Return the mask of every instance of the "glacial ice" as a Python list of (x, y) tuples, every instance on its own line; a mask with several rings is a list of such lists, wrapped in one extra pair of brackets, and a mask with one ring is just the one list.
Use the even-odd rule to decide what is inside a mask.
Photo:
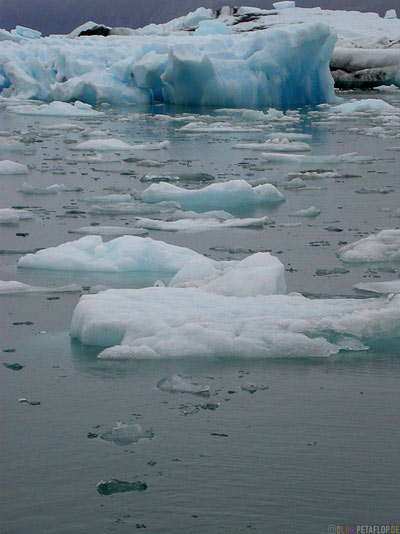
[(210, 396), (210, 385), (200, 385), (196, 383), (190, 379), (183, 377), (179, 375), (173, 375), (173, 376), (159, 380), (157, 384), (157, 388), (164, 391), (175, 393), (187, 393), (201, 396), (206, 397)]
[[(205, 105), (249, 108), (270, 107), (285, 108), (336, 100), (329, 68), (329, 59), (337, 37), (328, 26), (317, 22), (308, 24), (286, 24), (281, 27), (252, 32), (234, 33), (226, 26), (222, 35), (220, 21), (207, 21), (202, 27), (208, 34), (203, 36), (201, 25), (196, 36), (181, 31), (176, 20), (169, 28), (165, 25), (147, 27), (140, 30), (126, 30), (127, 36), (111, 35), (107, 38), (91, 36), (74, 39), (58, 36), (39, 39), (22, 39), (18, 42), (8, 40), (3, 42), (0, 63), (0, 92), (2, 96), (64, 102), (79, 100), (93, 105), (105, 102), (113, 104), (146, 103), (159, 100), (182, 105)], [(9, 111), (32, 114), (74, 116), (73, 107), (56, 109), (47, 105), (43, 108), (30, 105), (10, 107)], [(204, 10), (207, 14), (202, 14), (209, 20), (212, 16), (212, 10)], [(195, 25), (202, 20), (197, 14)], [(209, 33), (218, 29), (219, 33)]]
[(40, 250), (34, 254), (27, 254), (18, 260), (18, 267), (23, 268), (75, 271), (127, 272), (134, 271), (154, 271), (175, 273), (186, 263), (199, 255), (190, 249), (167, 244), (161, 241), (135, 236), (123, 236), (104, 243), (100, 235), (84, 236), (76, 241), (64, 243), (56, 247), (52, 247)]
[(0, 160), (0, 175), (16, 175), (27, 174), (28, 172), (28, 168), (23, 164), (19, 163), (9, 160)]
[(310, 299), (297, 295), (273, 295), (242, 298), (224, 296), (194, 288), (153, 287), (135, 290), (110, 290), (94, 295), (84, 295), (73, 312), (70, 335), (85, 344), (108, 347), (99, 354), (100, 358), (126, 358), (245, 357), (261, 358), (272, 357), (325, 357), (356, 346), (360, 348), (375, 340), (388, 340), (397, 338), (400, 326), (400, 296), (388, 300), (374, 299)]
[(346, 245), (339, 249), (338, 254), (339, 258), (345, 262), (357, 263), (362, 262), (387, 262), (400, 260), (400, 229), (386, 229), (350, 244)]
[(163, 201), (176, 201), (185, 209), (201, 210), (210, 209), (229, 209), (258, 204), (268, 204), (280, 202), (284, 201), (284, 196), (271, 184), (266, 184), (253, 187), (244, 180), (232, 180), (227, 182), (212, 184), (201, 189), (191, 190), (184, 189), (169, 183), (165, 183), (153, 184), (142, 193), (141, 197), (144, 202), (153, 203)]
[(385, 112), (394, 113), (392, 112), (400, 113), (400, 108), (397, 108), (380, 99), (362, 99), (351, 102), (348, 102), (332, 107), (330, 111), (336, 113), (341, 113), (348, 114), (364, 112), (375, 113), (379, 113)]

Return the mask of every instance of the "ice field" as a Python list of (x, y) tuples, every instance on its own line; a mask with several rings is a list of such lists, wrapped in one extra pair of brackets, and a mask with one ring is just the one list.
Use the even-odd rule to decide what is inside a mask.
[[(291, 8), (292, 2), (280, 2), (276, 9), (245, 22), (254, 11), (224, 12), (217, 18), (205, 9), (163, 25), (102, 37), (40, 37), (26, 28), (0, 34), (0, 274), (3, 423), (2, 466), (4, 490), (2, 513), (7, 534), (130, 533), (138, 528), (157, 534), (277, 532), (326, 532), (329, 525), (395, 523), (398, 519), (399, 366), (400, 342), (400, 91), (393, 72), (374, 90), (334, 91), (328, 60), (343, 50), (387, 50), (397, 34), (399, 19), (352, 13), (345, 21), (339, 13)], [(267, 21), (271, 29), (251, 30)], [(307, 70), (298, 59), (308, 57)]]

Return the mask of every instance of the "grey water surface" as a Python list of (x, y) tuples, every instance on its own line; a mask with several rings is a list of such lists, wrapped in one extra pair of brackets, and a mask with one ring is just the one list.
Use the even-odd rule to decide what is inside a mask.
[[(341, 354), (328, 358), (255, 360), (249, 354), (241, 359), (198, 359), (123, 361), (97, 360), (98, 350), (70, 340), (68, 327), (80, 293), (1, 295), (1, 363), (22, 365), (19, 371), (1, 365), (2, 431), (2, 532), (9, 534), (59, 534), (130, 533), (138, 528), (156, 534), (273, 533), (326, 533), (331, 525), (400, 523), (399, 403), (400, 347), (373, 347), (367, 352)], [(280, 206), (243, 209), (233, 215), (251, 217), (269, 215), (272, 222), (262, 229), (225, 229), (193, 233), (150, 231), (150, 237), (194, 249), (215, 259), (240, 259), (259, 250), (269, 250), (285, 264), (288, 289), (318, 298), (338, 296), (364, 298), (351, 288), (355, 283), (398, 279), (400, 264), (343, 264), (335, 254), (340, 246), (385, 228), (398, 228), (400, 151), (388, 149), (400, 146), (395, 122), (384, 124), (388, 135), (365, 135), (367, 129), (378, 125), (376, 116), (365, 114), (346, 121), (327, 122), (326, 109), (300, 109), (300, 120), (272, 123), (265, 133), (185, 134), (175, 131), (180, 125), (150, 118), (153, 113), (214, 115), (214, 110), (165, 107), (119, 109), (104, 107), (105, 116), (87, 119), (21, 116), (6, 111), (4, 101), (0, 103), (0, 130), (10, 132), (0, 138), (0, 144), (13, 138), (24, 145), (24, 152), (1, 152), (1, 156), (30, 166), (29, 175), (0, 177), (1, 207), (20, 207), (34, 211), (35, 219), (20, 222), (18, 226), (0, 225), (0, 280), (18, 280), (36, 286), (55, 287), (75, 283), (84, 290), (100, 284), (110, 287), (143, 287), (167, 276), (157, 273), (97, 273), (17, 269), (16, 263), (21, 254), (79, 238), (69, 231), (93, 224), (133, 227), (135, 215), (92, 215), (87, 198), (118, 191), (141, 191), (150, 184), (140, 181), (145, 174), (209, 173), (218, 181), (240, 178), (255, 183), (272, 181), (287, 198)], [(375, 159), (367, 163), (323, 164), (322, 168), (340, 176), (307, 181), (305, 190), (285, 190), (286, 175), (315, 166), (265, 163), (258, 152), (231, 149), (237, 142), (262, 142), (271, 131), (292, 131), (312, 134), (312, 154), (326, 155), (353, 152)], [(83, 157), (71, 149), (84, 139), (79, 132), (56, 132), (46, 127), (62, 122), (71, 122), (96, 130), (110, 130), (110, 135), (128, 143), (171, 140), (169, 151), (107, 154), (112, 163), (90, 163), (65, 159)], [(212, 387), (210, 399), (158, 390), (157, 382), (176, 373)], [(99, 438), (120, 422), (152, 430), (154, 437), (123, 446)], [(147, 490), (102, 495), (95, 489), (98, 482), (112, 480), (147, 483)], [(41, 188), (57, 183), (84, 189), (80, 192), (61, 192), (56, 195), (28, 195), (18, 192), (24, 181)], [(373, 95), (353, 92), (340, 94), (347, 100), (378, 96), (400, 107), (400, 93)], [(291, 218), (290, 213), (315, 205), (322, 214), (312, 219)], [(140, 161), (124, 162), (129, 156), (166, 162), (162, 168), (141, 167)], [(249, 385), (261, 386), (252, 394)], [(297, 221), (301, 226), (282, 226)], [(232, 115), (230, 122), (243, 123)]]

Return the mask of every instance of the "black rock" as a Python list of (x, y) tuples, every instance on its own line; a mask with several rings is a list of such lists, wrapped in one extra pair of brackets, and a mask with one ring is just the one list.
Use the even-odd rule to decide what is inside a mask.
[(115, 479), (111, 479), (107, 481), (102, 481), (97, 484), (97, 492), (102, 495), (111, 495), (115, 493), (121, 493), (131, 491), (137, 491), (141, 492), (147, 490), (147, 484), (143, 482), (139, 481), (133, 482), (122, 481)]

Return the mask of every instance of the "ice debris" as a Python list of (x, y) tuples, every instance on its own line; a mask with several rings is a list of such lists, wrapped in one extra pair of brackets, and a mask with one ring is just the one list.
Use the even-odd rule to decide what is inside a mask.
[(154, 432), (150, 429), (145, 430), (138, 424), (128, 425), (117, 421), (117, 425), (111, 430), (103, 433), (99, 436), (102, 440), (112, 442), (118, 445), (123, 446), (130, 445), (136, 442), (141, 439), (152, 439), (154, 436)]
[(187, 393), (201, 396), (206, 397), (210, 396), (210, 385), (200, 385), (194, 382), (190, 379), (183, 377), (179, 375), (173, 375), (172, 377), (166, 378), (161, 379), (157, 384), (157, 388), (164, 391), (175, 393)]

